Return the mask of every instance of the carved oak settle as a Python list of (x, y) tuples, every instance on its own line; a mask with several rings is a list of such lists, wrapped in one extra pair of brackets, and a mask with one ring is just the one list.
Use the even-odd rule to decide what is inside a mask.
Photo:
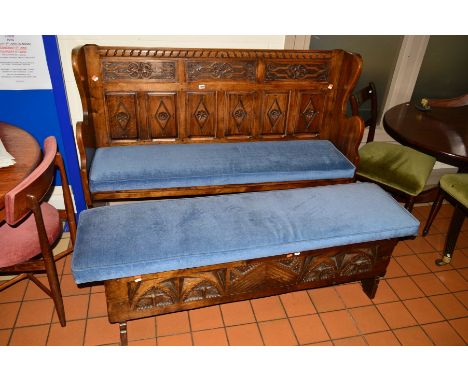
[(339, 179), (277, 182), (156, 189), (92, 192), (89, 188), (89, 172), (95, 149), (103, 147), (126, 145), (206, 143), (282, 140), (329, 140), (355, 165), (358, 160), (357, 150), (363, 134), (363, 121), (358, 117), (345, 117), (346, 103), (361, 71), (362, 60), (360, 56), (339, 50), (326, 51), (252, 50), (217, 49), (156, 49), (86, 45), (72, 50), (73, 67), (83, 107), (83, 121), (77, 123), (76, 131), (81, 163), (81, 175), (88, 207), (99, 200), (211, 194), (291, 188), (323, 184), (350, 182), (354, 179)]

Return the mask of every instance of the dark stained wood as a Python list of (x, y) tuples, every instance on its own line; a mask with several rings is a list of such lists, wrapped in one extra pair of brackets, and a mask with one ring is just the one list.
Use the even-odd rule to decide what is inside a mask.
[(280, 182), (275, 182), (248, 184), (237, 184), (214, 186), (195, 186), (188, 188), (176, 188), (154, 189), (121, 191), (103, 192), (99, 192), (93, 193), (93, 199), (97, 201), (111, 200), (155, 198), (169, 197), (190, 196), (213, 195), (230, 193), (249, 192), (273, 190), (298, 188), (336, 184), (350, 183), (354, 179), (340, 178), (335, 179)]
[(421, 101), (421, 103), (427, 103), (427, 106), (434, 107), (454, 107), (467, 106), (468, 104), (468, 94), (466, 94), (455, 98), (445, 99), (425, 99), (426, 102)]
[(350, 95), (350, 100), (352, 115), (360, 115), (359, 110), (360, 106), (366, 102), (370, 102), (371, 106), (371, 114), (369, 118), (365, 121), (365, 126), (369, 129), (366, 143), (372, 142), (374, 140), (377, 121), (378, 104), (377, 99), (377, 94), (374, 82), (370, 82), (369, 85), (360, 90), (354, 94)]
[(405, 145), (412, 147), (429, 155), (434, 156), (437, 160), (460, 168), (462, 172), (468, 171), (468, 106), (456, 107), (434, 107), (428, 111), (420, 111), (413, 104), (405, 103), (396, 106), (390, 109), (385, 113), (383, 121), (384, 127), (387, 133), (397, 141)]
[[(358, 148), (363, 134), (363, 122), (359, 117), (349, 118), (345, 115), (347, 100), (358, 79), (362, 64), (362, 57), (341, 50), (323, 51), (145, 48), (117, 47), (102, 47), (94, 45), (86, 45), (72, 50), (73, 68), (83, 107), (83, 121), (77, 124), (77, 142), (80, 154), (82, 179), (87, 205), (91, 207), (94, 200), (106, 200), (174, 195), (200, 195), (212, 193), (241, 192), (244, 187), (247, 191), (254, 187), (226, 185), (229, 191), (222, 191), (223, 186), (216, 187), (157, 190), (127, 190), (123, 192), (91, 194), (89, 190), (88, 174), (94, 148), (119, 145), (207, 143), (272, 140), (311, 139), (328, 139), (356, 165), (358, 158)], [(289, 182), (262, 184), (261, 189), (275, 189), (289, 187)], [(294, 182), (296, 188), (307, 183)]]
[(126, 330), (122, 333), (123, 324), (129, 320), (243, 300), (355, 281), (361, 281), (365, 293), (371, 298), (375, 296), (379, 278), (384, 276), (393, 250), (399, 239), (391, 239), (295, 253), (188, 269), (184, 269), (110, 280), (104, 281), (107, 303), (108, 315), (110, 323), (120, 323), (122, 344), (126, 344)]
[(37, 166), (42, 156), (40, 147), (34, 137), (27, 132), (15, 126), (6, 123), (0, 122), (0, 138), (6, 149), (15, 159), (16, 163), (12, 166), (0, 168), (0, 224), (5, 218), (5, 213), (4, 209), (5, 203), (4, 199), (6, 193), (12, 189), (31, 173)]
[(468, 209), (465, 206), (452, 196), (439, 187), (439, 193), (437, 199), (433, 204), (427, 221), (423, 230), (423, 236), (427, 235), (435, 218), (436, 217), (444, 199), (448, 200), (454, 207), (454, 209), (444, 246), (442, 258), (435, 261), (436, 265), (442, 266), (450, 263), (453, 257), (453, 253), (455, 249), (456, 243), (462, 227), (465, 218), (468, 213)]

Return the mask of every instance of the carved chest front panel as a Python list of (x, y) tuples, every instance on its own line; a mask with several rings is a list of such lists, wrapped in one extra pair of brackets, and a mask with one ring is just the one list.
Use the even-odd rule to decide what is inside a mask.
[(111, 280), (105, 282), (108, 305), (109, 317), (112, 322), (188, 309), (220, 303), (264, 296), (297, 290), (335, 284), (379, 276), (383, 276), (390, 259), (391, 253), (398, 240), (385, 240), (380, 241), (278, 256), (260, 259), (222, 264), (204, 267)]

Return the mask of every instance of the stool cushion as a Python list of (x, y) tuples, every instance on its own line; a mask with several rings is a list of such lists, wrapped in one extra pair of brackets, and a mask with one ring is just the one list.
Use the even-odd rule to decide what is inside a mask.
[(125, 190), (159, 189), (163, 188), (239, 184), (304, 180), (350, 178), (354, 176), (355, 167), (331, 142), (323, 140), (307, 140), (302, 141), (254, 142), (203, 144), (168, 144), (106, 147), (97, 149), (91, 166), (89, 180), (91, 192), (99, 192)]
[(407, 194), (415, 196), (419, 194), (423, 189), (435, 163), (435, 158), (408, 147), (396, 144), (385, 142), (370, 142), (362, 147), (359, 152), (360, 159), (356, 173), (365, 178), (401, 191)]
[(447, 174), (442, 176), (440, 180), (440, 187), (446, 192), (466, 207), (468, 208), (468, 174)]
[[(32, 258), (41, 253), (41, 250), (34, 215), (31, 213), (26, 219), (15, 226), (11, 226), (6, 223), (0, 226), (0, 241), (1, 245), (0, 252), (0, 267), (5, 267), (19, 264)], [(61, 226), (58, 212), (54, 207), (47, 203), (41, 203), (41, 210), (48, 238), (50, 244), (54, 243), (57, 239), (61, 232)]]
[(97, 281), (229, 262), (391, 238), (417, 235), (419, 222), (387, 193), (374, 184), (360, 183), (298, 189), (143, 202), (96, 208), (81, 212), (72, 263), (72, 270), (77, 283)]

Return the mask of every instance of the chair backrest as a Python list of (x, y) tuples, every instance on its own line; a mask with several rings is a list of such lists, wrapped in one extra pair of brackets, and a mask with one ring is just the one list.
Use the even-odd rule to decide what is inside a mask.
[(370, 117), (365, 122), (365, 126), (369, 128), (367, 142), (372, 142), (374, 138), (377, 120), (377, 95), (375, 85), (372, 81), (369, 85), (355, 93), (350, 96), (350, 101), (352, 113), (353, 116), (360, 116), (359, 109), (361, 105), (369, 101), (371, 106), (371, 112)]
[(33, 196), (40, 202), (50, 189), (53, 182), (55, 170), (55, 160), (57, 152), (57, 143), (55, 137), (51, 136), (44, 141), (44, 156), (42, 161), (36, 169), (32, 173), (13, 189), (5, 195), (5, 202), (6, 222), (11, 225), (15, 224), (22, 219), (31, 211), (28, 199), (29, 195)]
[(435, 107), (456, 107), (467, 106), (468, 104), (468, 94), (466, 94), (455, 98), (445, 99), (424, 99), (421, 101), (426, 100), (428, 106)]

